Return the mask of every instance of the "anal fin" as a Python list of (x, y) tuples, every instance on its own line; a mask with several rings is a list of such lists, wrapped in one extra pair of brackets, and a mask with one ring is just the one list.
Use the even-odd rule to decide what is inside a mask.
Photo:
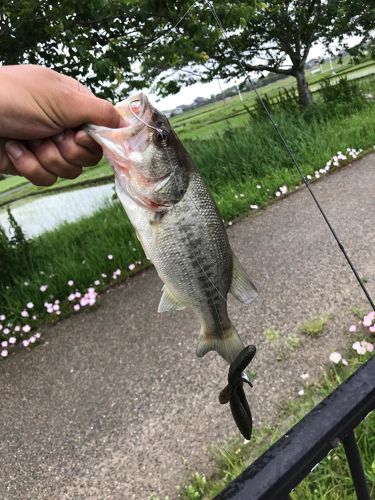
[(239, 301), (246, 304), (250, 304), (257, 296), (257, 290), (255, 286), (250, 279), (247, 273), (240, 262), (236, 255), (233, 252), (233, 271), (232, 282), (231, 286), (230, 291)]
[(179, 302), (178, 301), (173, 294), (167, 287), (168, 286), (164, 285), (162, 290), (163, 290), (162, 296), (158, 307), (158, 312), (163, 312), (177, 310), (182, 310), (186, 308), (186, 306), (185, 306)]

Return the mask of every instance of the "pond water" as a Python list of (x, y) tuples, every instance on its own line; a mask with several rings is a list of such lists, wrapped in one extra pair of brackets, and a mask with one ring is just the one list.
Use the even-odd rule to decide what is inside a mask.
[[(106, 203), (110, 201), (114, 192), (112, 183), (104, 185), (90, 187), (43, 196), (36, 198), (29, 198), (10, 204), (11, 211), (17, 222), (21, 227), (27, 237), (32, 238), (57, 227), (65, 222), (72, 222), (89, 215), (93, 213)], [(0, 209), (0, 224), (5, 230), (8, 236), (10, 236), (10, 228), (6, 208)]]

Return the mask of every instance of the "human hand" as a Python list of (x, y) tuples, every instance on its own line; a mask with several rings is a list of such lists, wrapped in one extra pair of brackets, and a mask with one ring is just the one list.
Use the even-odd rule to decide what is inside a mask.
[(97, 164), (103, 154), (100, 148), (83, 130), (76, 130), (86, 123), (92, 123), (113, 128), (119, 126), (121, 118), (112, 104), (96, 97), (84, 86), (76, 80), (44, 67), (34, 65), (0, 66), (0, 111), (1, 115), (0, 128), (0, 173), (21, 175), (38, 185), (52, 185), (58, 177), (75, 178), (81, 173), (82, 167)]

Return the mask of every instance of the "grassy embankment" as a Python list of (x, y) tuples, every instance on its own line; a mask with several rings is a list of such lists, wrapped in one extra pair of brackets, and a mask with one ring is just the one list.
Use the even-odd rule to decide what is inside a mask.
[[(179, 497), (183, 500), (192, 500), (211, 499), (221, 491), (271, 445), (301, 419), (317, 404), (327, 396), (367, 360), (372, 356), (368, 353), (360, 356), (352, 350), (345, 355), (349, 366), (333, 365), (329, 368), (320, 382), (314, 385), (306, 384), (304, 394), (297, 399), (292, 401), (281, 411), (278, 423), (255, 432), (250, 443), (244, 443), (238, 439), (225, 447), (214, 449), (214, 455), (216, 472), (209, 479), (196, 471), (191, 483), (180, 489)], [(356, 496), (342, 444), (332, 450), (326, 458), (290, 493), (293, 500), (356, 500)], [(370, 490), (370, 496), (374, 499), (375, 491), (375, 462), (374, 458), (375, 442), (375, 412), (372, 412), (359, 426), (356, 430), (356, 435)], [(351, 341), (366, 338), (366, 333), (362, 331), (351, 336)], [(374, 341), (373, 336), (367, 335), (368, 341)], [(153, 500), (159, 500), (158, 496), (152, 496)]]
[[(19, 316), (28, 302), (32, 302), (39, 321), (41, 317), (46, 318), (44, 303), (59, 300), (63, 314), (72, 310), (72, 304), (65, 301), (72, 289), (83, 291), (93, 285), (100, 291), (120, 278), (113, 278), (113, 272), (120, 267), (123, 277), (127, 274), (129, 265), (136, 264), (137, 268), (145, 266), (147, 262), (131, 227), (121, 207), (116, 202), (95, 215), (75, 223), (65, 225), (41, 236), (15, 252), (9, 251), (8, 263), (5, 258), (7, 251), (3, 250), (3, 272), (0, 278), (0, 314), (6, 314), (8, 319), (17, 324), (33, 324), (29, 318)], [(248, 211), (250, 205), (264, 206), (273, 199), (279, 187), (285, 185), (291, 190), (300, 183), (300, 178), (274, 133), (269, 122), (263, 118), (256, 119), (252, 116), (247, 127), (228, 128), (222, 136), (213, 136), (209, 140), (186, 142), (187, 147), (214, 195), (225, 221)], [(374, 139), (375, 105), (365, 102), (357, 110), (355, 102), (339, 102), (331, 106), (319, 105), (308, 117), (296, 112), (276, 112), (275, 116), (279, 125), (306, 174), (312, 174), (323, 167), (338, 150), (345, 152), (348, 147), (366, 150), (373, 147)], [(48, 285), (46, 292), (40, 291), (40, 285)], [(53, 313), (47, 318), (56, 319), (57, 315)], [(114, 258), (109, 260), (107, 254), (113, 254)], [(73, 286), (68, 285), (69, 280), (75, 281)], [(4, 339), (4, 334), (0, 331), (0, 340)]]

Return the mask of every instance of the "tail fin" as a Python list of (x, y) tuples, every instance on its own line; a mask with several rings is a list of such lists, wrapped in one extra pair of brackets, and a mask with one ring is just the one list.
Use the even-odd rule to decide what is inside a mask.
[(244, 345), (236, 330), (232, 324), (219, 336), (206, 333), (202, 330), (199, 339), (196, 353), (198, 357), (203, 357), (208, 352), (213, 350), (217, 351), (220, 356), (230, 364), (234, 361), (240, 352), (244, 349)]

